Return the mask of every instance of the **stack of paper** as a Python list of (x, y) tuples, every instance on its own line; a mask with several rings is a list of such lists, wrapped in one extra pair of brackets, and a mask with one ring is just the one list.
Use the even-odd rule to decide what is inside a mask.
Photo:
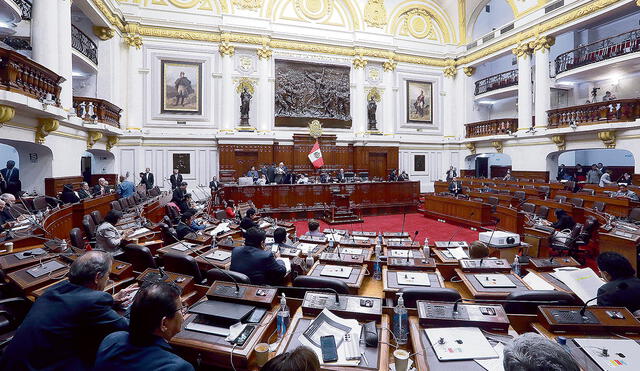
[(226, 232), (230, 230), (228, 227), (229, 223), (224, 222), (219, 224), (214, 228), (214, 229), (209, 232), (208, 231), (209, 235), (214, 236), (218, 234), (218, 233), (222, 233)]
[(447, 248), (447, 251), (449, 251), (452, 257), (459, 260), (462, 259), (469, 258), (469, 257), (462, 247), (458, 247), (454, 248)]
[(554, 286), (546, 281), (541, 277), (535, 273), (531, 272), (523, 277), (523, 281), (533, 290), (555, 290)]
[(410, 250), (391, 250), (390, 255), (392, 257), (405, 257), (405, 258), (410, 256)]
[[(596, 275), (594, 271), (591, 268), (575, 269), (568, 270), (563, 268), (558, 268), (551, 274), (560, 280), (566, 285), (584, 302), (585, 302), (597, 296), (597, 291), (604, 283), (602, 279)], [(597, 301), (593, 300), (589, 305), (596, 305)]]
[(314, 250), (317, 246), (317, 244), (306, 243), (300, 242), (296, 247), (304, 254), (308, 254)]

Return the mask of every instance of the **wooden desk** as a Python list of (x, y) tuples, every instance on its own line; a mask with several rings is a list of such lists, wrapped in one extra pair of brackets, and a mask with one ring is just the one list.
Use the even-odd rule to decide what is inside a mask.
[[(203, 252), (210, 248), (210, 245), (203, 245), (189, 242), (185, 242), (181, 243), (177, 242), (158, 249), (157, 252), (159, 255), (163, 255), (167, 253), (171, 253), (184, 254), (192, 256), (200, 255)], [(191, 247), (185, 249), (185, 245)]]
[(348, 278), (331, 277), (320, 275), (323, 269), (327, 264), (316, 262), (311, 268), (307, 274), (309, 276), (326, 278), (334, 280), (339, 280), (345, 282), (349, 288), (349, 293), (353, 295), (358, 295), (358, 292), (362, 284), (365, 274), (366, 264), (350, 266), (352, 270)]
[(598, 235), (599, 241), (599, 253), (608, 252), (616, 252), (624, 256), (631, 264), (638, 274), (638, 246), (640, 243), (640, 235), (629, 233), (623, 230), (617, 232), (617, 230), (613, 230), (610, 232), (604, 232), (600, 231)]
[[(25, 267), (31, 266), (43, 262), (53, 259), (56, 255), (49, 252), (45, 250), (41, 247), (37, 247), (32, 249), (27, 249), (20, 252), (15, 252), (10, 254), (0, 255), (0, 269), (5, 273)], [(35, 249), (39, 249), (43, 251), (43, 254), (30, 256), (19, 259), (18, 256), (23, 254), (26, 252), (34, 251)]]
[[(385, 265), (382, 269), (383, 290), (386, 298), (391, 299), (395, 298), (397, 293), (400, 289), (409, 287), (422, 288), (426, 288), (430, 287), (435, 288), (439, 288), (444, 287), (444, 280), (438, 272), (429, 272), (415, 271), (413, 272), (397, 270), (390, 270)], [(430, 286), (412, 285), (403, 285), (398, 283), (398, 275), (406, 274), (407, 273), (416, 273), (427, 274), (430, 282)]]
[(496, 197), (499, 201), (499, 205), (506, 207), (513, 206), (517, 205), (520, 201), (516, 199), (510, 194), (501, 194), (473, 191), (468, 191), (463, 193), (471, 198), (482, 198), (484, 203), (489, 203), (488, 199), (491, 197)]
[(498, 205), (496, 208), (494, 215), (498, 218), (498, 222), (496, 226), (499, 230), (502, 230), (519, 234), (520, 236), (524, 231), (525, 217), (524, 213), (514, 208), (506, 207)]
[(438, 196), (434, 194), (426, 194), (424, 198), (424, 215), (434, 218), (441, 218), (455, 221), (461, 223), (478, 227), (490, 224), (491, 220), (491, 209), (490, 205), (480, 202), (454, 198), (452, 197)]
[(7, 274), (7, 279), (17, 287), (23, 293), (27, 294), (39, 288), (64, 278), (69, 270), (69, 266), (60, 259), (55, 259), (64, 266), (54, 271), (49, 274), (45, 274), (37, 278), (32, 276), (28, 271), (34, 267), (29, 266)]
[(566, 191), (560, 191), (556, 194), (567, 196), (567, 199), (574, 198), (579, 198), (584, 200), (583, 207), (587, 209), (593, 209), (594, 203), (599, 201), (605, 203), (605, 211), (610, 214), (621, 217), (627, 217), (631, 209), (635, 207), (640, 207), (640, 203), (626, 198), (615, 198), (599, 196), (597, 195), (579, 194)]
[(230, 252), (228, 250), (220, 248), (214, 248), (194, 257), (200, 269), (203, 274), (215, 266), (224, 270), (229, 269), (231, 261), (231, 255), (227, 258), (223, 260), (215, 260), (207, 256), (219, 250), (220, 251)]
[(475, 276), (475, 273), (467, 273), (463, 272), (459, 269), (454, 270), (462, 280), (475, 299), (504, 299), (511, 293), (515, 291), (530, 290), (530, 289), (521, 278), (514, 274), (505, 274), (509, 279), (510, 281), (514, 283), (516, 287), (510, 288), (487, 288), (483, 287)]

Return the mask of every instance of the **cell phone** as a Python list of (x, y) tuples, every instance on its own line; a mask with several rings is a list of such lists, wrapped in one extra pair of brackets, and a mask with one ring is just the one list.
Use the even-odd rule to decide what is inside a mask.
[(323, 362), (325, 363), (332, 362), (336, 362), (338, 359), (337, 349), (334, 335), (329, 335), (320, 337), (320, 345), (322, 353)]

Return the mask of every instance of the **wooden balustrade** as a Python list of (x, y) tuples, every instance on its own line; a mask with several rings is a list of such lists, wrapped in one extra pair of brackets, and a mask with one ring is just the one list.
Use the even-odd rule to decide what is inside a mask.
[(111, 103), (103, 99), (84, 97), (77, 97), (73, 96), (73, 103), (77, 116), (86, 121), (94, 121), (120, 128), (120, 121), (122, 109)]
[(28, 58), (14, 51), (0, 48), (0, 89), (23, 94), (41, 101), (46, 101), (59, 106), (60, 100), (61, 83), (63, 78), (52, 71)]
[(498, 119), (465, 124), (466, 132), (465, 138), (469, 138), (497, 135), (502, 135), (516, 132), (518, 128), (518, 120), (515, 118), (507, 118), (503, 119)]
[(576, 106), (555, 109), (547, 111), (549, 122), (548, 127), (551, 128), (565, 127), (573, 125), (582, 125), (595, 124), (609, 122), (633, 122), (640, 117), (640, 99), (621, 99), (609, 101), (592, 103)]

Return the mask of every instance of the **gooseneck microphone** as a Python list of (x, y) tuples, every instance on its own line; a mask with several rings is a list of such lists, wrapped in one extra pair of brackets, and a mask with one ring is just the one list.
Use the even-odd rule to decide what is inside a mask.
[(580, 315), (584, 318), (587, 307), (589, 303), (602, 297), (606, 295), (611, 294), (620, 290), (625, 290), (629, 287), (627, 283), (625, 282), (621, 282), (612, 289), (602, 293), (593, 298), (588, 300), (583, 306), (580, 311)]

